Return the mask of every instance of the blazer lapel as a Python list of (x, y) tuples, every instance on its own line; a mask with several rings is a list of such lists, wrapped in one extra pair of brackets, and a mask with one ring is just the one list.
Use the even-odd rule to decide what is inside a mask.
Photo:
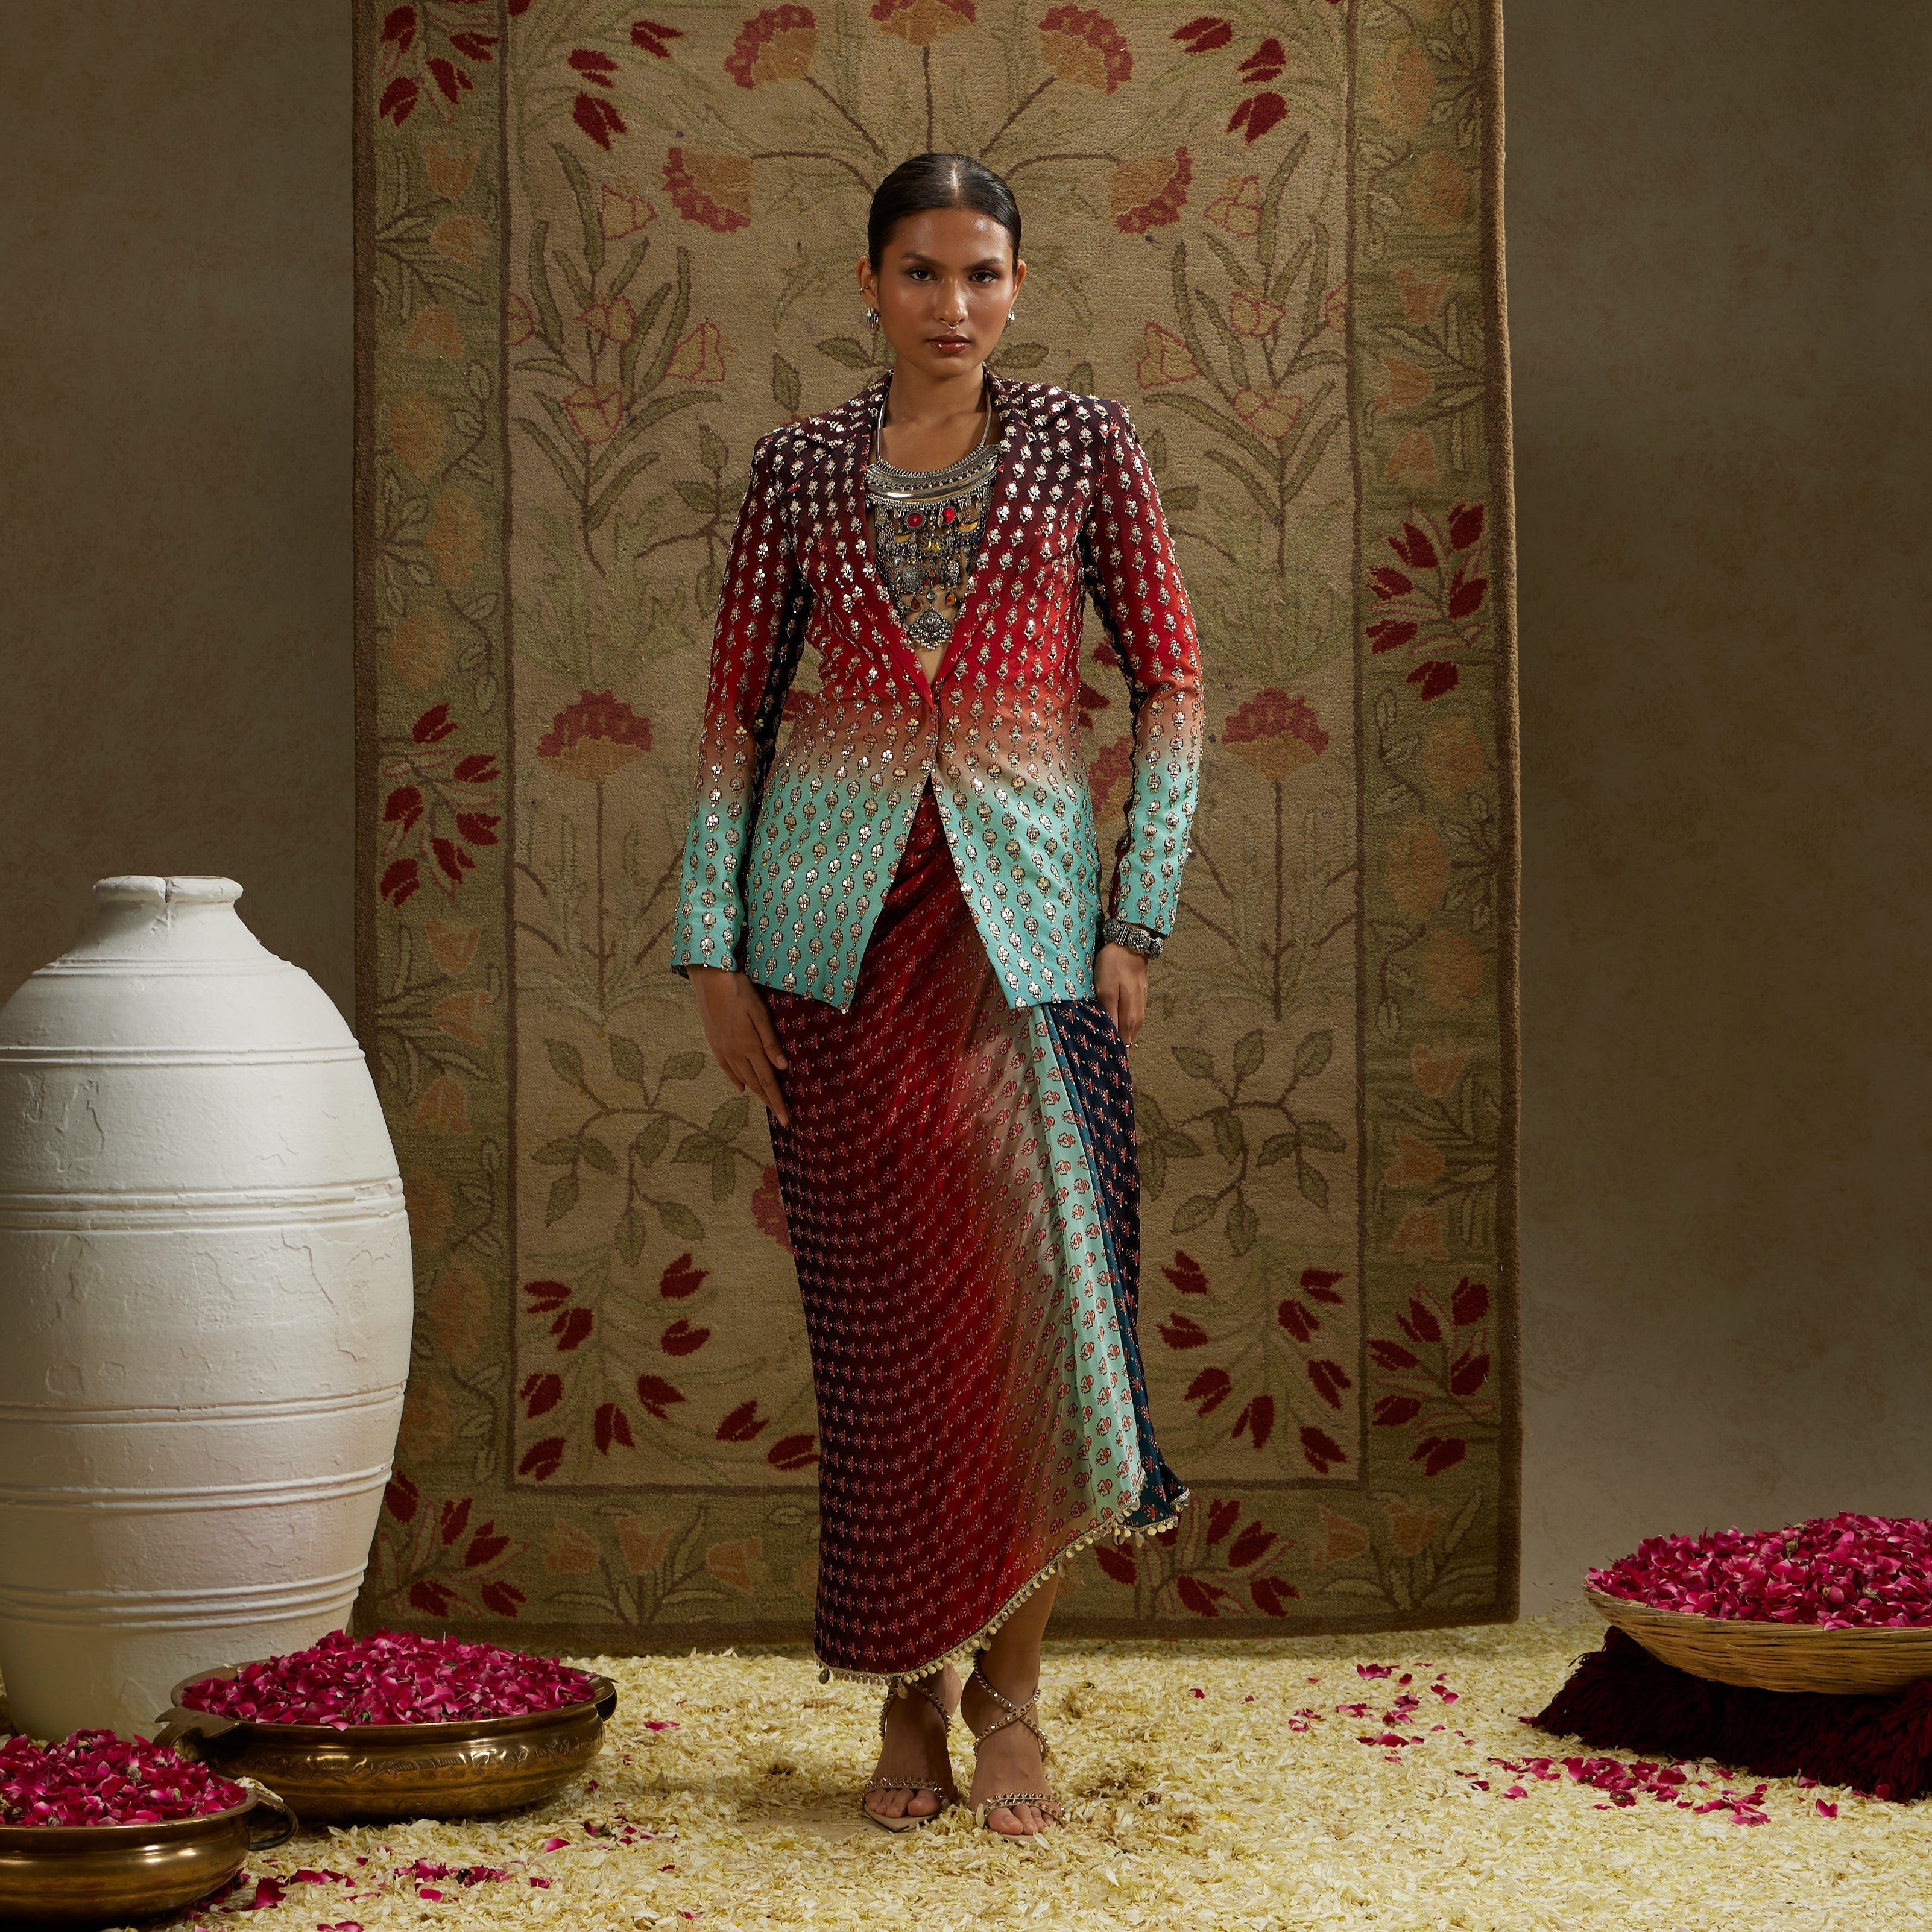
[(930, 692), (896, 604), (872, 559), (872, 542), (866, 526), (866, 464), (872, 461), (872, 426), (892, 374), (889, 368), (832, 412), (823, 434), (828, 509), (832, 517), (832, 542), (843, 560), (851, 564), (855, 604), (842, 626), (860, 650), (874, 650), (873, 639), (914, 690)]
[(942, 682), (965, 661), (967, 645), (974, 639), (988, 597), (988, 554), (1001, 534), (1010, 540), (1030, 534), (1023, 525), (1008, 530), (1002, 512), (1018, 508), (1018, 501), (1008, 500), (1007, 488), (1038, 460), (1040, 442), (1029, 402), (1020, 385), (988, 370), (994, 402), (1003, 424), (999, 455), (988, 492), (987, 511), (974, 567), (955, 622), (952, 642), (940, 668)]

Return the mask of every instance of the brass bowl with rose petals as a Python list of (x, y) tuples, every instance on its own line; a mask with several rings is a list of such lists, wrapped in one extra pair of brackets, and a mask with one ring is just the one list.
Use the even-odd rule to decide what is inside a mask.
[(230, 1777), (250, 1777), (280, 1795), (306, 1824), (488, 1815), (529, 1805), (548, 1798), (585, 1770), (601, 1750), (604, 1726), (616, 1706), (616, 1686), (596, 1676), (592, 1697), (570, 1705), (502, 1717), (398, 1724), (331, 1725), (256, 1722), (184, 1708), (180, 1699), (190, 1684), (236, 1675), (245, 1664), (200, 1672), (176, 1685), (158, 1738)]
[(249, 1855), (282, 1844), (298, 1829), (296, 1816), (276, 1793), (254, 1788), (244, 1802), (216, 1814), (165, 1822), (77, 1826), (0, 1826), (0, 1924), (118, 1924), (128, 1918), (172, 1910), (206, 1897), (234, 1876)]

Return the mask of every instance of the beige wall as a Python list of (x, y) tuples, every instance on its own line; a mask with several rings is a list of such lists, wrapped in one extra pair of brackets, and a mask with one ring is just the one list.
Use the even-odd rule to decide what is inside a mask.
[(1647, 1532), (1772, 1522), (1840, 1507), (1932, 1514), (1932, 1210), (1926, 1087), (1932, 1016), (1923, 990), (1932, 932), (1932, 652), (1927, 619), (1932, 507), (1932, 10), (1864, 4), (1826, 10), (1783, 0), (1522, 0), (1509, 13), (1509, 272), (1517, 413), (1524, 792), (1525, 1604), (1533, 1610)]
[[(1926, 530), (1932, 529), (1927, 101), (1932, 14), (1864, 4), (1829, 14), (1774, 0), (1518, 0), (1510, 14), (1510, 272), (1517, 388), (1525, 777), (1526, 1607), (1536, 1609), (1645, 1532), (1852, 1507), (1932, 1511), (1926, 1070), (1932, 1008), (1919, 994), (1931, 933)], [(0, 646), (10, 842), (0, 886), (0, 981), (11, 982), (71, 939), (96, 874), (124, 868), (232, 872), (256, 931), (348, 1004), (350, 964), (350, 345), (347, 6), (178, 0), (133, 11), (104, 0), (15, 0), (0, 88), (4, 160)]]
[(0, 869), (0, 998), (29, 970), (69, 944), (87, 918), (91, 881), (112, 871), (226, 873), (244, 885), (242, 911), (266, 945), (310, 970), (346, 1011), (352, 1000), (351, 320), (349, 16), (346, 0), (271, 8), (256, 0), (10, 0), (0, 72), (0, 756), (8, 819)]

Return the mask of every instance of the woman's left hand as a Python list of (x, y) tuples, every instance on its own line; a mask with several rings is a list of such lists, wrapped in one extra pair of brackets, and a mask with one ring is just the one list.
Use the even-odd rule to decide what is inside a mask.
[(1101, 946), (1095, 964), (1095, 992), (1128, 1048), (1135, 1043), (1145, 1018), (1148, 965), (1148, 958), (1129, 948), (1114, 944)]

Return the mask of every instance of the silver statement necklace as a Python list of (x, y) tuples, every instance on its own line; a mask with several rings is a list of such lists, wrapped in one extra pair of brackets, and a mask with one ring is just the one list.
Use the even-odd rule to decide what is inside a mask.
[(880, 501), (915, 501), (949, 494), (962, 488), (974, 486), (996, 466), (998, 450), (989, 441), (994, 412), (988, 397), (980, 440), (962, 458), (940, 470), (928, 471), (908, 470), (892, 464), (883, 458), (883, 428), (890, 385), (880, 399), (873, 427), (872, 456), (865, 473), (868, 495)]
[(874, 424), (873, 452), (864, 477), (868, 502), (874, 513), (872, 533), (874, 560), (910, 639), (920, 648), (943, 650), (950, 640), (983, 531), (989, 488), (1000, 452), (989, 440), (994, 412), (990, 397), (980, 440), (963, 458), (939, 470), (914, 472), (891, 465), (880, 456), (886, 398), (882, 394)]

